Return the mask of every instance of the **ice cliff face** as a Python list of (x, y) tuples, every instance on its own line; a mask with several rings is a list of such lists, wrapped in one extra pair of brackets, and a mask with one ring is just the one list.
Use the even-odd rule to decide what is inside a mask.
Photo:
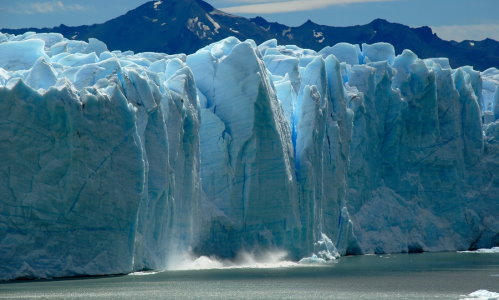
[(0, 46), (0, 119), (0, 157), (3, 162), (0, 168), (0, 278), (63, 276), (82, 274), (110, 274), (131, 272), (136, 269), (165, 267), (168, 254), (191, 244), (199, 197), (199, 107), (196, 89), (190, 69), (184, 65), (185, 56), (170, 56), (154, 53), (133, 54), (107, 51), (105, 45), (93, 39), (89, 43), (65, 40), (58, 34), (3, 36), (4, 41)]
[(235, 256), (240, 249), (247, 248), (251, 249), (257, 246), (269, 246), (284, 247), (294, 252), (294, 248), (299, 246), (299, 232), (300, 228), (299, 213), (290, 129), (276, 96), (264, 64), (259, 57), (256, 46), (248, 42), (240, 43), (236, 38), (231, 38), (201, 50), (187, 59), (188, 64), (196, 75), (196, 82), (203, 100), (201, 117), (202, 123), (200, 134), (201, 144), (201, 174), (203, 191), (209, 204), (219, 212), (210, 217), (210, 225), (202, 228), (210, 229), (203, 233), (199, 252), (211, 252), (226, 256)]
[(345, 254), (455, 250), (498, 245), (499, 179), (499, 72), (492, 68), (480, 74), (469, 67), (452, 70), (446, 59), (419, 60), (409, 49), (397, 56), (390, 44), (361, 45), (339, 44), (317, 52), (292, 46), (279, 46), (272, 40), (260, 45), (229, 38), (206, 47), (189, 56), (111, 51), (100, 41), (70, 41), (57, 34), (26, 34), (20, 36), (0, 35), (0, 185), (0, 279), (126, 273), (135, 270), (165, 268), (179, 254), (191, 248), (195, 253), (232, 257), (242, 250), (253, 251), (284, 248), (295, 259), (314, 254), (326, 259)]

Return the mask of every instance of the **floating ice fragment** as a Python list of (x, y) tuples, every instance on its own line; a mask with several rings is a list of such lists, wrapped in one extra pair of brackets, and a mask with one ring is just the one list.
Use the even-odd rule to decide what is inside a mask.
[(487, 290), (479, 290), (474, 292), (473, 292), (466, 296), (462, 296), (458, 299), (463, 300), (499, 300), (499, 293), (493, 292), (491, 292)]

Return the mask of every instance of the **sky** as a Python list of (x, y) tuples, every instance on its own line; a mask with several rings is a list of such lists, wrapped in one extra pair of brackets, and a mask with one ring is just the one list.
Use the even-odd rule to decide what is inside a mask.
[[(442, 38), (460, 41), (465, 39), (480, 40), (488, 37), (499, 40), (499, 0), (273, 0), (269, 1), (259, 0), (208, 0), (207, 2), (215, 7), (227, 12), (247, 17), (261, 16), (268, 20), (291, 26), (299, 26), (308, 19), (319, 24), (335, 26), (345, 26), (365, 24), (377, 18), (382, 18), (392, 22), (401, 23), (412, 27), (429, 26)], [(0, 0), (0, 28), (52, 27), (62, 24), (71, 26), (101, 23), (123, 14), (148, 1), (140, 0)]]

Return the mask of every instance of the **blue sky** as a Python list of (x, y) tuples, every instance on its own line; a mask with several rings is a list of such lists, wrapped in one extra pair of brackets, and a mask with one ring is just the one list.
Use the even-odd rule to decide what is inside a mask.
[[(271, 1), (257, 0), (208, 0), (209, 3), (218, 8), (234, 14), (250, 17), (260, 15), (271, 21), (275, 21), (288, 25), (297, 26), (309, 19), (317, 23), (335, 26), (341, 26), (365, 24), (376, 18), (381, 18), (411, 26), (431, 26), (441, 38), (458, 40), (469, 39), (480, 40), (486, 37), (490, 37), (499, 40), (499, 0), (275, 0)], [(52, 27), (62, 23), (68, 25), (78, 25), (100, 23), (120, 15), (148, 1), (140, 0), (0, 0), (0, 28), (41, 27)]]

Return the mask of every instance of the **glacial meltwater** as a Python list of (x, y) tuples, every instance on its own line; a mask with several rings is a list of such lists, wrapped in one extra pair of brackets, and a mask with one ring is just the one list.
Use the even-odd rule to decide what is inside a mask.
[(343, 257), (335, 262), (319, 266), (302, 265), (293, 263), (258, 264), (259, 267), (246, 266), (224, 268), (219, 264), (214, 264), (218, 269), (170, 271), (155, 273), (138, 273), (123, 276), (33, 281), (18, 281), (0, 284), (0, 299), (204, 299), (499, 299), (499, 253), (425, 253), (421, 254), (375, 255)]

